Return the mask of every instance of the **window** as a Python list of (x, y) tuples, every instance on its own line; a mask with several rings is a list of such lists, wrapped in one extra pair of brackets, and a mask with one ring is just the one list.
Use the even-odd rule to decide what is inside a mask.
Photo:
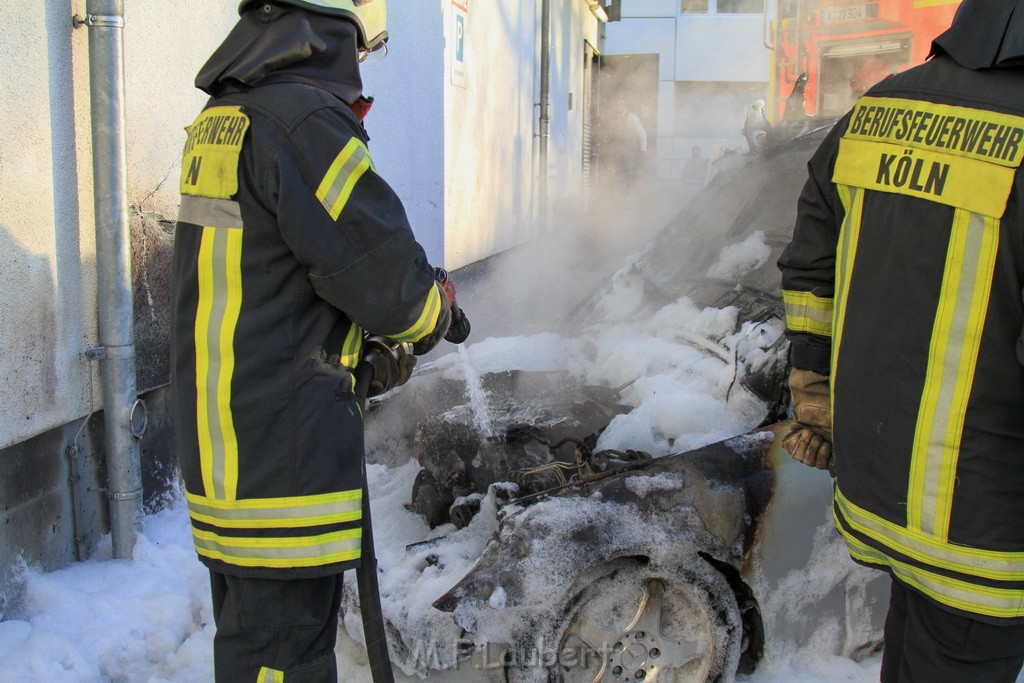
[(759, 14), (765, 11), (765, 0), (718, 0), (717, 5), (717, 14)]
[[(730, 144), (745, 145), (740, 133), (747, 108), (757, 99), (765, 99), (766, 83), (691, 81), (675, 81), (675, 108), (674, 135), (683, 138), (699, 138)], [(678, 154), (689, 155), (690, 145), (686, 144)]]
[(719, 14), (760, 14), (765, 12), (766, 0), (718, 0), (714, 3), (709, 0), (680, 0), (680, 14), (706, 14), (710, 13)]

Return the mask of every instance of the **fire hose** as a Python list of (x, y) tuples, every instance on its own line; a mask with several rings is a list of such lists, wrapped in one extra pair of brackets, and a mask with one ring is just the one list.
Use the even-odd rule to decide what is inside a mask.
[[(365, 459), (362, 464), (363, 479), (362, 504), (362, 545), (361, 562), (356, 571), (356, 577), (364, 636), (373, 683), (393, 683), (394, 679), (381, 606), (377, 570), (377, 561), (375, 552)], [(356, 395), (361, 411), (365, 411), (367, 392), (374, 377), (374, 360), (371, 355), (381, 351), (373, 347), (361, 359), (355, 370)]]
[[(362, 463), (363, 480), (362, 503), (362, 554), (360, 566), (355, 570), (365, 643), (370, 666), (373, 683), (395, 683), (380, 599), (365, 458)], [(363, 355), (354, 371), (355, 393), (361, 412), (365, 413), (367, 397), (384, 392), (407, 381), (415, 364), (415, 357), (411, 355), (412, 345), (377, 336), (370, 336), (365, 340)], [(468, 338), (470, 331), (469, 321), (455, 302), (455, 291), (447, 272), (442, 269), (436, 269), (435, 277), (447, 294), (451, 312), (451, 324), (444, 338), (453, 344), (461, 344)]]

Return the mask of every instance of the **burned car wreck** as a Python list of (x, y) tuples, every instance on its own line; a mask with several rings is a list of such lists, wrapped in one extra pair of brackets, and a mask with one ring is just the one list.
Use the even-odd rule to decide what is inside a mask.
[[(426, 365), (410, 383), (371, 405), (367, 415), (367, 443), (371, 472), (401, 471), (387, 482), (409, 516), (399, 534), (401, 549), (381, 552), (381, 591), (393, 661), (409, 674), (474, 665), (483, 679), (502, 681), (724, 681), (753, 670), (771, 648), (812, 647), (855, 658), (878, 647), (886, 587), (870, 572), (852, 565), (831, 525), (829, 476), (794, 463), (778, 444), (786, 430), (784, 313), (775, 261), (790, 237), (806, 162), (825, 134), (820, 129), (779, 147), (771, 158), (753, 156), (745, 166), (720, 174), (644, 248), (579, 305), (564, 331), (506, 343), (490, 338)], [(510, 361), (495, 350), (525, 346), (557, 350), (533, 365)], [(345, 624), (355, 633), (355, 600), (347, 598)]]

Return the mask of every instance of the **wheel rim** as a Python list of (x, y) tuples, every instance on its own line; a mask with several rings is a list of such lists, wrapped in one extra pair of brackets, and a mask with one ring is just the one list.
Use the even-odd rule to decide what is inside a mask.
[[(715, 638), (714, 618), (699, 587), (674, 582), (668, 587), (662, 578), (633, 575), (627, 582), (617, 579), (609, 590), (595, 590), (583, 603), (567, 629), (563, 641), (562, 680), (573, 683), (600, 683), (705, 681), (714, 660)], [(564, 656), (573, 653), (578, 655), (569, 660)]]

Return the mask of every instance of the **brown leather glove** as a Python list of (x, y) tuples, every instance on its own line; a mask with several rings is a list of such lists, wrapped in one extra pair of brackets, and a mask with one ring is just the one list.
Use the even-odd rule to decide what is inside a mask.
[(797, 460), (807, 465), (821, 469), (829, 468), (832, 460), (832, 424), (829, 377), (812, 371), (793, 368), (790, 374), (789, 384), (794, 407), (794, 415), (796, 423), (783, 441), (783, 447)]

